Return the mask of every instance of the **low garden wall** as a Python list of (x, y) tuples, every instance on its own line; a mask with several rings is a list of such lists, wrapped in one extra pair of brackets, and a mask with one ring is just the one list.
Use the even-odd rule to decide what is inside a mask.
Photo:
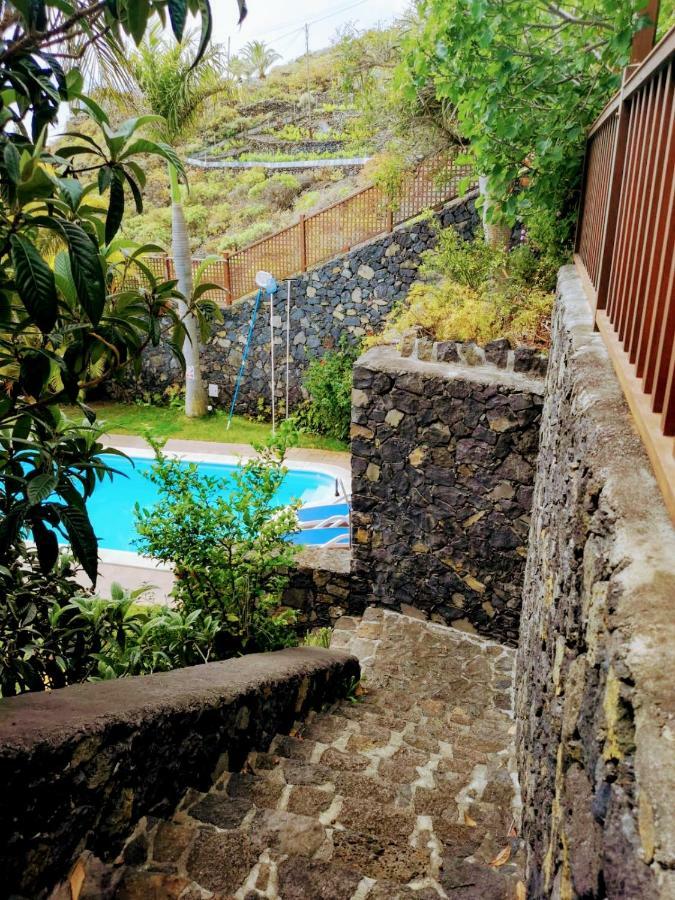
[(307, 546), (302, 549), (298, 555), (283, 597), (283, 603), (297, 611), (299, 629), (303, 634), (309, 629), (320, 627), (333, 627), (342, 615), (357, 615), (363, 612), (364, 606), (353, 594), (351, 587), (351, 551), (343, 548), (324, 548)]
[(430, 355), (445, 351), (454, 362), (436, 362), (401, 356), (396, 348), (377, 348), (362, 356), (355, 365), (352, 418), (352, 482), (354, 539), (352, 574), (353, 604), (383, 604), (410, 613), (412, 607), (435, 620), (513, 644), (517, 639), (543, 390), (540, 354), (529, 354), (529, 372), (514, 372), (514, 358), (502, 347), (505, 357), (489, 363), (490, 349), (445, 344), (430, 349)]
[[(302, 398), (302, 378), (310, 360), (337, 346), (342, 339), (354, 343), (380, 328), (395, 303), (405, 297), (415, 277), (422, 253), (434, 246), (438, 227), (454, 227), (465, 237), (471, 236), (479, 220), (474, 207), (475, 193), (448, 204), (428, 220), (421, 219), (403, 225), (391, 233), (293, 279), (290, 322), (291, 344), (290, 395), (292, 407)], [(230, 403), (248, 332), (254, 300), (248, 297), (223, 310), (224, 321), (214, 325), (212, 337), (202, 351), (203, 375), (205, 382), (218, 385), (219, 395), (213, 404), (226, 406)], [(270, 344), (269, 311), (266, 305), (260, 312), (237, 405), (238, 412), (256, 415), (270, 408)], [(175, 359), (162, 348), (151, 348), (144, 355), (141, 385), (147, 390), (161, 394), (169, 385), (182, 383), (183, 375)], [(276, 305), (275, 336), (278, 398), (285, 397), (286, 312), (286, 283), (281, 288)]]
[(675, 534), (600, 335), (594, 332), (592, 314), (574, 267), (562, 268), (552, 331), (553, 349), (548, 373), (525, 583), (517, 671), (518, 758), (524, 811), (523, 834), (528, 846), (528, 898), (569, 897), (645, 900), (675, 898), (675, 617)]
[(359, 676), (358, 660), (344, 653), (313, 648), (296, 648), (154, 675), (72, 687), (0, 700), (0, 847), (1, 895), (39, 898), (65, 876), (74, 860), (87, 848), (106, 860), (113, 859), (141, 816), (171, 811), (187, 788), (208, 789), (215, 773), (241, 767), (250, 749), (266, 749), (276, 733), (288, 733), (295, 719), (346, 693), (349, 680)]

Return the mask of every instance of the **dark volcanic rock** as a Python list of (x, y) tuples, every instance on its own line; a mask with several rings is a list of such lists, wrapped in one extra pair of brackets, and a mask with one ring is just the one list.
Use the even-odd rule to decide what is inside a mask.
[[(481, 364), (449, 366), (400, 357), (395, 350), (381, 348), (369, 352), (356, 363), (353, 419), (372, 436), (352, 441), (353, 520), (354, 534), (351, 603), (414, 606), (440, 621), (462, 627), (514, 644), (517, 638), (531, 499), (543, 389), (543, 380)], [(454, 341), (440, 346), (448, 359), (458, 353)], [(390, 391), (377, 392), (372, 388), (387, 377)]]

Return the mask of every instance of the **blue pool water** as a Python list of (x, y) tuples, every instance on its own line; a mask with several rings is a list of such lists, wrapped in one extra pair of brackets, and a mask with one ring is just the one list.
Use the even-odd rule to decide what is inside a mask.
[[(149, 507), (158, 502), (157, 489), (146, 476), (152, 465), (152, 459), (126, 458), (111, 455), (103, 457), (107, 463), (123, 474), (114, 476), (112, 481), (107, 479), (97, 487), (87, 505), (92, 523), (99, 540), (99, 548), (137, 552), (133, 542), (136, 537), (134, 518), (134, 508), (137, 501), (141, 507)], [(334, 497), (335, 479), (327, 474), (303, 470), (289, 470), (277, 495), (279, 503), (289, 503), (293, 500), (299, 500), (303, 504), (329, 501)], [(205, 475), (215, 476), (223, 479), (223, 494), (227, 493), (235, 466), (211, 463), (198, 463), (199, 471)]]

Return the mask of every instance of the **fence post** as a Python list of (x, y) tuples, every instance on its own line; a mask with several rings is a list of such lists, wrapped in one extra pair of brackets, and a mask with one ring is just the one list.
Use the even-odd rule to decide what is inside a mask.
[(227, 305), (231, 305), (234, 299), (232, 291), (232, 283), (230, 259), (231, 254), (229, 251), (224, 253), (223, 258), (224, 280), (224, 287), (227, 293), (226, 302)]
[(635, 33), (632, 40), (630, 62), (633, 65), (641, 63), (649, 54), (655, 45), (656, 31), (659, 13), (660, 4), (659, 0), (647, 0), (643, 9), (639, 12), (650, 19), (650, 23)]
[(307, 248), (305, 215), (304, 214), (300, 216), (299, 223), (300, 228), (299, 231), (300, 265), (301, 271), (306, 272), (307, 270)]
[(170, 258), (167, 254), (164, 259), (166, 276), (168, 281), (172, 279), (171, 265)]
[(387, 208), (386, 215), (386, 229), (387, 233), (392, 233), (394, 226), (394, 218), (393, 209), (391, 203), (389, 203)]
[(611, 275), (619, 206), (621, 198), (628, 129), (628, 108), (623, 96), (623, 87), (617, 112), (618, 121), (611, 162), (608, 200), (606, 209), (602, 235), (598, 282), (596, 292), (596, 311), (606, 309), (608, 292)]

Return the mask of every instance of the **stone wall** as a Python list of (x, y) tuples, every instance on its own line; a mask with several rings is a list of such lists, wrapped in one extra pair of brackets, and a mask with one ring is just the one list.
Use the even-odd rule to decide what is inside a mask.
[(326, 548), (306, 546), (298, 554), (289, 584), (284, 593), (283, 603), (298, 611), (298, 629), (301, 634), (318, 627), (333, 627), (339, 618), (345, 615), (357, 615), (363, 612), (363, 604), (351, 591), (351, 551), (343, 548)]
[(347, 694), (348, 682), (359, 674), (358, 661), (345, 653), (311, 648), (297, 648), (155, 675), (71, 687), (44, 694), (32, 694), (0, 700), (0, 847), (1, 895), (38, 899), (66, 875), (73, 861), (86, 849), (107, 860), (113, 859), (139, 819), (146, 814), (160, 815), (171, 810), (189, 787), (207, 791), (214, 775), (239, 769), (251, 749), (266, 750), (276, 733), (287, 734), (294, 722), (312, 708)]
[(382, 604), (408, 612), (413, 607), (438, 621), (514, 644), (517, 636), (544, 379), (528, 374), (502, 370), (495, 365), (429, 362), (401, 357), (394, 348), (377, 348), (362, 356), (355, 366), (352, 419), (352, 482), (354, 539), (352, 577), (353, 602)]
[[(381, 328), (394, 303), (405, 297), (415, 277), (422, 252), (434, 245), (438, 227), (455, 227), (464, 237), (470, 237), (478, 221), (474, 206), (475, 193), (447, 205), (430, 220), (413, 221), (398, 228), (391, 234), (364, 245), (300, 276), (293, 281), (290, 320), (291, 344), (290, 389), (291, 407), (302, 398), (302, 377), (310, 360), (337, 346), (343, 338), (352, 343)], [(215, 324), (212, 337), (203, 350), (203, 375), (205, 382), (219, 385), (219, 397), (214, 404), (229, 407), (247, 336), (254, 300), (246, 298), (223, 310), (224, 322)], [(244, 381), (239, 395), (237, 412), (255, 415), (271, 407), (269, 306), (264, 304), (258, 317)], [(152, 392), (161, 392), (173, 383), (182, 383), (182, 374), (176, 361), (160, 347), (146, 351), (140, 385)], [(285, 398), (286, 311), (286, 286), (284, 282), (276, 302), (275, 335), (277, 397)]]
[(523, 834), (529, 846), (528, 897), (646, 899), (675, 897), (675, 621), (675, 535), (600, 335), (593, 332), (592, 315), (574, 267), (561, 269), (553, 329), (553, 349), (549, 367), (525, 584), (517, 675), (518, 757), (524, 809)]

